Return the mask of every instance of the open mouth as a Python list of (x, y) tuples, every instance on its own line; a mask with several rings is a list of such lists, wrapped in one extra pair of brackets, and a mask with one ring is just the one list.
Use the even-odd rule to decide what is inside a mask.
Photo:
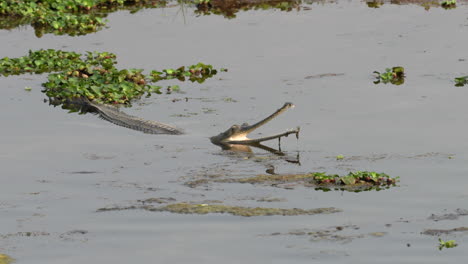
[(282, 107), (277, 110), (272, 114), (264, 119), (252, 125), (244, 124), (240, 126), (236, 125), (231, 126), (228, 130), (216, 136), (210, 138), (211, 142), (217, 145), (226, 145), (233, 144), (248, 145), (252, 145), (257, 144), (261, 142), (266, 141), (283, 137), (286, 137), (291, 134), (296, 134), (297, 139), (298, 138), (300, 130), (299, 126), (295, 129), (289, 130), (282, 133), (264, 137), (253, 139), (249, 139), (247, 135), (258, 128), (264, 125), (276, 117), (290, 108), (295, 106), (291, 103), (285, 103)]

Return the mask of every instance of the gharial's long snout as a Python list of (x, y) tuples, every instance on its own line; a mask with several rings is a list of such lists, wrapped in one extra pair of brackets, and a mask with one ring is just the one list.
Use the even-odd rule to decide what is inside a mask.
[(248, 134), (258, 128), (264, 125), (276, 117), (290, 108), (294, 107), (294, 104), (287, 102), (280, 108), (274, 112), (274, 113), (260, 121), (252, 125), (244, 124), (240, 126), (238, 125), (234, 125), (224, 132), (216, 136), (210, 138), (211, 142), (217, 145), (236, 144), (242, 144), (246, 145), (259, 143), (265, 141), (283, 137), (283, 136), (287, 136), (290, 134), (296, 134), (297, 138), (300, 130), (299, 126), (295, 129), (291, 130), (278, 134), (255, 139), (251, 139), (247, 138)]

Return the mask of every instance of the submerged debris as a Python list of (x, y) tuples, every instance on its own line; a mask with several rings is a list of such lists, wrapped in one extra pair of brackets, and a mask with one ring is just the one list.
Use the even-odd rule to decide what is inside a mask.
[(316, 78), (333, 77), (346, 75), (343, 73), (324, 73), (322, 74), (318, 74), (306, 76), (304, 79), (312, 79)]
[(461, 216), (468, 216), (468, 210), (457, 208), (454, 213), (450, 213), (441, 215), (437, 215), (433, 214), (427, 218), (430, 220), (436, 221), (447, 220), (455, 220), (459, 218)]
[(450, 234), (456, 232), (468, 232), (468, 227), (457, 227), (459, 228), (445, 229), (427, 229), (422, 232), (421, 233), (421, 234), (433, 236), (445, 235)]
[(350, 243), (353, 239), (369, 237), (381, 237), (386, 235), (386, 232), (373, 232), (365, 234), (361, 233), (355, 234), (342, 234), (347, 231), (353, 233), (361, 228), (355, 225), (344, 225), (342, 226), (334, 226), (324, 229), (317, 230), (305, 229), (300, 229), (294, 230), (284, 233), (276, 232), (269, 235), (273, 236), (282, 235), (303, 236), (307, 236), (311, 242), (329, 241), (341, 243)]
[(24, 232), (20, 232), (4, 234), (0, 234), (0, 238), (3, 239), (5, 239), (13, 237), (32, 237), (45, 236), (49, 236), (50, 234), (51, 233), (40, 231), (28, 231)]
[(175, 203), (164, 206), (156, 207), (149, 205), (136, 205), (125, 207), (115, 207), (101, 208), (97, 210), (98, 212), (109, 211), (114, 211), (136, 209), (143, 209), (143, 210), (160, 212), (164, 211), (182, 214), (197, 214), (220, 213), (225, 213), (233, 215), (246, 217), (257, 216), (280, 215), (286, 216), (303, 215), (326, 214), (340, 212), (342, 210), (332, 207), (327, 208), (305, 209), (294, 208), (292, 209), (272, 208), (254, 207), (229, 206), (220, 204), (204, 204), (182, 203)]

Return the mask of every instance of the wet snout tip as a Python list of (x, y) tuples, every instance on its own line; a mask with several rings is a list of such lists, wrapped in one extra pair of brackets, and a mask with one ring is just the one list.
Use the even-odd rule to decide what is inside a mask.
[(296, 106), (294, 104), (290, 102), (286, 102), (284, 105), (284, 107), (292, 108)]

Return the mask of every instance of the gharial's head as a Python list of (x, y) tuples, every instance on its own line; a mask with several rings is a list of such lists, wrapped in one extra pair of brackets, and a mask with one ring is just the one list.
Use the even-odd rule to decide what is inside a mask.
[(238, 141), (245, 140), (247, 139), (247, 135), (250, 131), (245, 129), (246, 126), (247, 128), (247, 124), (243, 124), (242, 126), (235, 124), (225, 131), (217, 135), (210, 138), (211, 142), (215, 144), (228, 144), (232, 141)]
[(238, 125), (232, 125), (228, 130), (210, 138), (211, 142), (217, 145), (240, 144), (248, 144), (257, 143), (268, 140), (281, 137), (293, 133), (297, 133), (300, 131), (298, 129), (290, 131), (280, 134), (261, 138), (255, 139), (251, 139), (247, 138), (247, 135), (254, 130), (265, 124), (283, 112), (290, 108), (295, 106), (291, 103), (285, 103), (281, 108), (277, 110), (272, 114), (264, 119), (252, 125), (245, 123), (240, 126)]

